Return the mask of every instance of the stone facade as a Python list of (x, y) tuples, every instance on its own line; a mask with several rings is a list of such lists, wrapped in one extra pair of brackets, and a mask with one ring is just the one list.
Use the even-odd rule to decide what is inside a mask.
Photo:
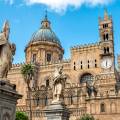
[[(32, 39), (26, 47), (25, 49), (26, 57), (26, 63), (32, 62), (35, 67), (35, 74), (34, 78), (31, 83), (32, 90), (31, 95), (32, 93), (32, 102), (33, 120), (45, 120), (44, 110), (46, 106), (50, 104), (52, 100), (52, 76), (54, 72), (56, 66), (63, 65), (63, 72), (67, 75), (67, 79), (64, 92), (64, 101), (68, 108), (71, 113), (70, 116), (70, 120), (75, 120), (79, 118), (82, 114), (88, 113), (94, 115), (96, 119), (103, 120), (120, 120), (120, 79), (119, 70), (117, 70), (115, 66), (114, 43), (113, 25), (112, 20), (112, 16), (111, 18), (105, 10), (104, 14), (104, 18), (99, 18), (99, 31), (100, 37), (98, 43), (81, 46), (75, 46), (71, 48), (71, 60), (64, 60), (63, 57), (64, 51), (58, 40), (55, 35), (51, 30), (50, 23), (46, 16), (42, 23), (42, 27), (32, 37)], [(24, 111), (28, 112), (28, 108), (29, 100), (27, 97), (28, 92), (26, 92), (27, 88), (20, 71), (22, 64), (14, 65), (9, 73), (8, 77), (11, 81), (17, 85), (17, 89), (19, 93), (24, 94), (23, 99), (19, 100), (18, 105), (18, 111)], [(120, 57), (118, 57), (118, 66), (120, 63)]]

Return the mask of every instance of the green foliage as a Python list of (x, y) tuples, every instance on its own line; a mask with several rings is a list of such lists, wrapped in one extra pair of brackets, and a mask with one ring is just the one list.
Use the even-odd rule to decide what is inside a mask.
[(16, 119), (14, 120), (29, 120), (27, 115), (25, 113), (21, 112), (16, 112)]
[(32, 65), (30, 64), (26, 64), (21, 67), (21, 72), (23, 76), (25, 81), (27, 84), (28, 86), (30, 82), (30, 79), (31, 81), (34, 74), (34, 69)]
[(81, 120), (94, 120), (96, 119), (92, 116), (88, 114), (83, 115), (80, 119)]

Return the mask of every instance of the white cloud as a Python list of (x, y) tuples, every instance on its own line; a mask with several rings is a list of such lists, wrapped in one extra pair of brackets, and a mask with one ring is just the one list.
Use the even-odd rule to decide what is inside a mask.
[[(45, 5), (51, 9), (56, 11), (57, 12), (65, 11), (68, 7), (78, 8), (82, 5), (96, 6), (97, 5), (105, 5), (115, 0), (21, 0), (22, 3), (24, 1), (27, 5), (40, 4), (41, 4)], [(16, 0), (2, 0), (10, 4), (14, 4), (12, 3), (18, 0)]]
[(105, 5), (113, 1), (114, 0), (24, 0), (28, 5), (37, 4), (42, 4), (48, 6), (49, 8), (58, 12), (66, 10), (69, 6), (72, 7), (77, 8), (81, 6), (82, 5), (86, 4), (92, 6), (101, 5)]

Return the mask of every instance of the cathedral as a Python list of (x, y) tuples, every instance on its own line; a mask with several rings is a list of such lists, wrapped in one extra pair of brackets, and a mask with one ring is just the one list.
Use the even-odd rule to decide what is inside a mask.
[[(25, 48), (25, 56), (26, 60), (25, 63), (30, 63), (34, 66), (34, 70), (35, 74), (30, 84), (32, 89), (31, 93), (32, 113), (32, 120), (47, 120), (44, 113), (44, 109), (51, 103), (52, 99), (52, 83), (53, 85), (52, 77), (54, 73), (56, 67), (62, 65), (64, 74), (67, 76), (64, 92), (63, 99), (66, 105), (70, 112), (70, 120), (78, 120), (84, 114), (90, 114), (94, 116), (98, 120), (120, 120), (120, 80), (119, 67), (117, 69), (115, 63), (114, 42), (114, 38), (113, 21), (111, 16), (104, 10), (104, 17), (99, 18), (99, 27), (98, 25), (99, 33), (99, 40), (97, 43), (80, 46), (75, 46), (70, 48), (71, 55), (70, 59), (66, 60), (63, 58), (64, 52), (64, 48), (63, 48), (59, 39), (53, 31), (51, 25), (51, 23), (46, 15), (41, 22), (41, 26), (38, 31), (34, 33)], [(15, 84), (18, 92), (23, 95), (22, 99), (18, 101), (17, 107), (17, 111), (21, 111), (24, 112), (29, 113), (29, 104), (30, 100), (28, 96), (29, 95), (26, 84), (21, 73), (21, 67), (25, 64), (13, 64), (11, 70), (9, 71), (8, 78), (10, 82)], [(119, 66), (120, 62), (120, 56), (117, 56), (117, 65)]]

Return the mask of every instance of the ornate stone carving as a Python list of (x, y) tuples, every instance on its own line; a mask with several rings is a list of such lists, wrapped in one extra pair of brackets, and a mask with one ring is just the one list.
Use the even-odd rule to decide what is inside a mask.
[(1, 33), (0, 34), (0, 78), (7, 78), (8, 71), (9, 71), (12, 66), (13, 57), (15, 53), (16, 49), (16, 46), (13, 42), (12, 45), (9, 41), (9, 32), (10, 30), (8, 21), (6, 21), (3, 26), (3, 29)]
[(63, 74), (63, 66), (61, 66), (55, 69), (55, 71), (53, 81), (53, 99), (52, 103), (56, 102), (60, 102), (63, 95), (63, 91), (65, 86), (66, 77), (67, 76)]

